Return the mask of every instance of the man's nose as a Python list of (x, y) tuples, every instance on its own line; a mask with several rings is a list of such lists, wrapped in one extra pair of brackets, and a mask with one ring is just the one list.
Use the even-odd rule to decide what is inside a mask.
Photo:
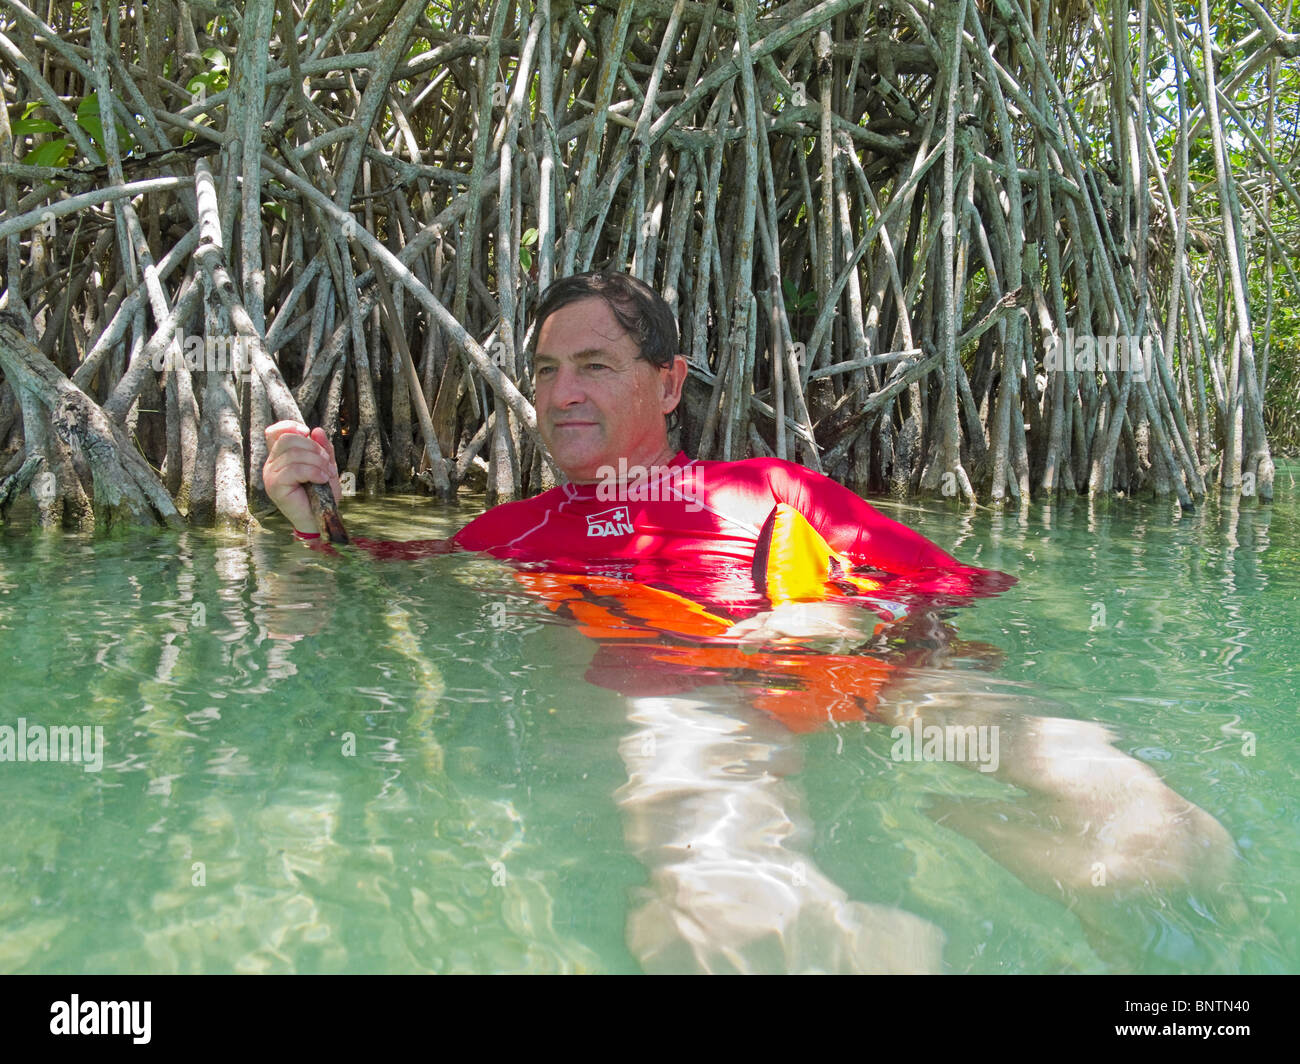
[(576, 369), (566, 366), (561, 366), (556, 369), (551, 388), (551, 401), (553, 405), (564, 407), (580, 404), (585, 401), (586, 395)]

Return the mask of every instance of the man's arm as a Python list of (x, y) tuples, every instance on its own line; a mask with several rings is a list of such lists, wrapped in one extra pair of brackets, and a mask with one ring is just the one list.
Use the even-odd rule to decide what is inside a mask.
[(773, 463), (768, 478), (775, 499), (798, 509), (829, 546), (862, 565), (902, 578), (908, 590), (964, 596), (994, 594), (1016, 583), (1014, 576), (963, 564), (926, 537), (904, 525), (885, 516), (851, 490), (822, 475), (791, 463)]

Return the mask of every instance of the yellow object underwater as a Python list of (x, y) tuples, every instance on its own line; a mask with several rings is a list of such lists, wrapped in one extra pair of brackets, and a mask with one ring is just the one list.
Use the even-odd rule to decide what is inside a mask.
[(763, 526), (755, 553), (754, 576), (756, 587), (763, 592), (775, 607), (792, 602), (826, 599), (831, 581), (846, 582), (868, 593), (881, 586), (870, 578), (852, 576), (853, 563), (848, 557), (833, 549), (799, 511), (786, 503), (778, 503)]

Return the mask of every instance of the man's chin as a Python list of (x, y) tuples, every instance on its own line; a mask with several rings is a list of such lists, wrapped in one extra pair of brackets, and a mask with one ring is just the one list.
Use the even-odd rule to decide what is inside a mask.
[(601, 471), (605, 466), (596, 466), (588, 464), (570, 465), (557, 461), (557, 465), (568, 480), (574, 483), (593, 483), (601, 480)]
[(587, 448), (558, 446), (548, 442), (548, 448), (555, 463), (568, 480), (575, 482), (585, 482), (599, 479), (602, 469), (610, 464), (602, 455)]

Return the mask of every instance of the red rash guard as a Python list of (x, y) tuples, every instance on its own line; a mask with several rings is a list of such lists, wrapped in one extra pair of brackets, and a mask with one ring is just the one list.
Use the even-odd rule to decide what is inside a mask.
[(783, 460), (693, 461), (680, 451), (668, 466), (655, 468), (650, 476), (633, 484), (610, 482), (562, 485), (531, 499), (500, 505), (476, 518), (448, 540), (389, 542), (354, 538), (352, 542), (382, 559), (411, 559), (463, 548), (518, 562), (546, 562), (546, 570), (615, 578), (667, 589), (711, 606), (743, 611), (761, 606), (764, 600), (753, 579), (755, 552), (763, 525), (779, 502), (795, 507), (828, 544), (858, 564), (897, 578), (886, 583), (892, 592), (965, 597), (999, 592), (1015, 581), (1003, 574), (964, 565), (922, 535), (884, 516), (850, 490), (820, 474)]

